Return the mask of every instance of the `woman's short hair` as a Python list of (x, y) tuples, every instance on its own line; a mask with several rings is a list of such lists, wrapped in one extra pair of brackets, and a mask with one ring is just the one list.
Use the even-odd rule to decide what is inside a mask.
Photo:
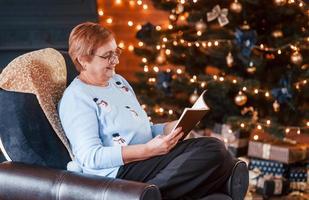
[(99, 24), (91, 22), (85, 22), (80, 24), (73, 28), (70, 34), (69, 39), (69, 50), (68, 52), (78, 72), (79, 71), (80, 72), (83, 68), (79, 62), (77, 58), (80, 56), (83, 56), (90, 61), (92, 60), (92, 56), (98, 48), (108, 41), (113, 37), (113, 33), (109, 30), (103, 27)]

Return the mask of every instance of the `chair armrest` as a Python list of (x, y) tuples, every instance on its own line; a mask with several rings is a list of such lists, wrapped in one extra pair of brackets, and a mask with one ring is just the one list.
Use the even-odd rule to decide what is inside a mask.
[(31, 200), (35, 199), (46, 200), (101, 200), (113, 199), (111, 200), (124, 199), (130, 200), (145, 199), (149, 200), (156, 199), (162, 199), (158, 188), (154, 185), (131, 181), (102, 177), (101, 176), (89, 175), (61, 170), (54, 169), (38, 166), (15, 162), (5, 162), (0, 164), (0, 200)]

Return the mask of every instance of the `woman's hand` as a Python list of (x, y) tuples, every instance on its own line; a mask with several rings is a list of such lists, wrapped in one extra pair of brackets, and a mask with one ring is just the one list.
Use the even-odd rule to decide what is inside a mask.
[(176, 121), (166, 122), (165, 124), (163, 132), (163, 135), (167, 135), (171, 133), (172, 130), (175, 126), (178, 120), (174, 120)]
[(145, 144), (147, 149), (147, 152), (152, 156), (162, 155), (167, 153), (176, 145), (179, 140), (183, 135), (182, 129), (183, 128), (179, 127), (169, 134), (167, 135), (159, 135), (154, 138), (147, 143)]

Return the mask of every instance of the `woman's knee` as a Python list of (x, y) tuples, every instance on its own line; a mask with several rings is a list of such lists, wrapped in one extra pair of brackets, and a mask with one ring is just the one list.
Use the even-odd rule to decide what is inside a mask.
[(225, 159), (225, 158), (228, 153), (228, 151), (223, 141), (220, 140), (216, 138), (212, 137), (207, 137), (203, 138), (205, 145), (203, 145), (203, 148), (205, 148), (205, 152), (209, 153), (207, 154), (212, 154), (212, 158), (213, 157), (217, 160), (221, 160)]

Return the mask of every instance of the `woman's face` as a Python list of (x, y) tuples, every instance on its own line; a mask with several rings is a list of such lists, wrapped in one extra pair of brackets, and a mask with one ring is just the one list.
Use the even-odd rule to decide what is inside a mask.
[(108, 81), (115, 73), (115, 66), (120, 63), (119, 62), (119, 54), (118, 50), (117, 45), (114, 38), (111, 38), (108, 42), (99, 47), (94, 54), (92, 59), (91, 61), (86, 63), (86, 68), (87, 74), (97, 79), (103, 80), (104, 81)]

